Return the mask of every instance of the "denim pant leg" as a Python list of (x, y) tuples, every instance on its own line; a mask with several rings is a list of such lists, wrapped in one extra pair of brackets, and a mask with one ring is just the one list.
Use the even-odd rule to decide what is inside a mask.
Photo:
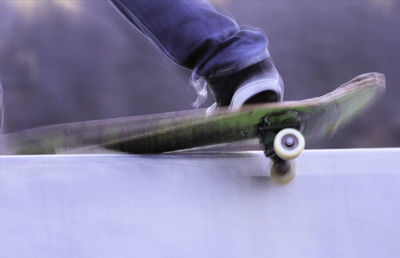
[(206, 79), (224, 75), (228, 75), (265, 59), (269, 56), (267, 39), (260, 31), (248, 29), (240, 29), (234, 20), (216, 11), (213, 6), (203, 0), (110, 0), (120, 10), (125, 17), (150, 39), (174, 62), (193, 71), (194, 78), (202, 77)]

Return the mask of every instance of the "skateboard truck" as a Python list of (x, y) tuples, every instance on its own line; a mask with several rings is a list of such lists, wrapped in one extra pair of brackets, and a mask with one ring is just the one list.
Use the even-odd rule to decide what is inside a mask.
[[(261, 142), (264, 147), (264, 154), (272, 160), (271, 170), (271, 177), (280, 183), (286, 183), (292, 180), (296, 172), (297, 167), (294, 159), (300, 155), (305, 146), (305, 139), (300, 131), (303, 131), (303, 127), (301, 122), (300, 117), (296, 111), (289, 111), (284, 114), (286, 118), (285, 121), (278, 121), (276, 117), (283, 117), (278, 115), (272, 116), (265, 116), (260, 124), (258, 129)], [(274, 124), (278, 124), (280, 126), (274, 126)]]

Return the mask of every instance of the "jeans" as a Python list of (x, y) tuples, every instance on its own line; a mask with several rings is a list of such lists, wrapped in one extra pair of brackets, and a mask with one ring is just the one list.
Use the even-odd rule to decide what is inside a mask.
[(149, 38), (175, 63), (193, 71), (193, 79), (199, 78), (210, 79), (231, 74), (268, 58), (270, 55), (267, 49), (268, 43), (267, 38), (259, 31), (251, 29), (241, 29), (234, 20), (216, 11), (212, 5), (203, 0), (110, 0), (127, 19)]

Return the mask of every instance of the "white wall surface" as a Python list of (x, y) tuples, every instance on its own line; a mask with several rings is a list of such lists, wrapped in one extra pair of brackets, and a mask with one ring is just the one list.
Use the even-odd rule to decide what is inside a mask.
[(117, 155), (67, 156), (0, 156), (0, 257), (252, 257), (400, 257), (400, 149), (370, 149), (366, 150), (307, 150), (298, 160), (299, 171), (295, 180), (286, 185), (278, 185), (269, 179), (268, 170), (269, 162), (261, 152), (207, 154), (201, 155), (189, 154), (142, 156)]

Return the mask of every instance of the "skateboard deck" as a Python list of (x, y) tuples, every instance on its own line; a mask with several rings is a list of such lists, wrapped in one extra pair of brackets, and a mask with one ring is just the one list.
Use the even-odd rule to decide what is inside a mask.
[(286, 128), (293, 128), (297, 130), (305, 137), (306, 141), (332, 135), (339, 128), (347, 123), (378, 100), (385, 90), (385, 78), (383, 74), (377, 73), (367, 73), (356, 77), (333, 91), (323, 96), (304, 100), (252, 105), (246, 106), (234, 113), (226, 108), (219, 108), (210, 114), (204, 109), (164, 113), (158, 114), (62, 124), (48, 126), (7, 134), (0, 136), (0, 154), (6, 155), (25, 154), (87, 153), (91, 153), (100, 147), (112, 150), (133, 153), (161, 153), (209, 145), (241, 141), (250, 139), (259, 138), (265, 149), (265, 153), (269, 156), (273, 156), (273, 141), (278, 132)]

